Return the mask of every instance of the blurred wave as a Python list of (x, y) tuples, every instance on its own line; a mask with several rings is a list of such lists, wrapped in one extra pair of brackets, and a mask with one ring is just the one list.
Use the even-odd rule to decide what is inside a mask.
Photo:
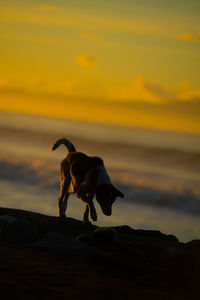
[(35, 185), (46, 188), (58, 188), (58, 170), (56, 170), (56, 166), (52, 164), (48, 164), (48, 163), (41, 160), (22, 160), (15, 158), (12, 159), (0, 158), (0, 178), (6, 180), (12, 181), (25, 184)]
[[(72, 141), (76, 145), (77, 151), (86, 152), (91, 155), (98, 155), (108, 160), (108, 162), (113, 161), (118, 161), (118, 165), (122, 166), (128, 162), (129, 167), (134, 164), (147, 165), (145, 166), (156, 168), (156, 167), (163, 168), (163, 171), (168, 168), (192, 173), (200, 175), (200, 151), (194, 150), (177, 149), (172, 145), (165, 147), (163, 145), (157, 146), (153, 145), (153, 141), (151, 146), (140, 143), (136, 144), (133, 140), (127, 141), (122, 141), (119, 136), (117, 141), (111, 139), (103, 141), (99, 138), (97, 134), (95, 139), (87, 137), (87, 134), (78, 136), (78, 134), (71, 130), (70, 134), (63, 135)], [(34, 130), (29, 128), (20, 128), (0, 126), (0, 153), (18, 157), (43, 157), (43, 159), (51, 158), (49, 152), (54, 141), (62, 136), (62, 134), (49, 131), (48, 133), (44, 132), (37, 127)]]

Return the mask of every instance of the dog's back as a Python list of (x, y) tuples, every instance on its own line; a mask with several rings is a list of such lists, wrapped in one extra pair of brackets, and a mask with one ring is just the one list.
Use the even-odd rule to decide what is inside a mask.
[(67, 157), (67, 161), (69, 162), (70, 168), (70, 172), (72, 180), (76, 186), (77, 188), (80, 182), (81, 183), (86, 179), (87, 175), (91, 173), (94, 170), (101, 166), (103, 166), (103, 161), (101, 158), (97, 157), (91, 157), (86, 155), (86, 154), (79, 152), (75, 152), (73, 153), (69, 153)]
[[(67, 156), (61, 163), (61, 180), (62, 182), (67, 181), (69, 186), (68, 192), (73, 193), (77, 192), (77, 189), (79, 189), (80, 184), (84, 182), (89, 173), (89, 178), (91, 174), (91, 172), (101, 166), (103, 166), (103, 161), (101, 158), (97, 157), (91, 157), (81, 152), (76, 152), (76, 149), (74, 145), (69, 140), (65, 138), (61, 138), (55, 142), (52, 148), (52, 151), (56, 150), (59, 146), (63, 144), (68, 150), (69, 151)], [(98, 171), (93, 173), (92, 179), (94, 179), (93, 177), (97, 176)]]
[(69, 153), (67, 157), (67, 159), (69, 163), (71, 168), (73, 168), (73, 174), (78, 173), (76, 174), (85, 173), (85, 174), (91, 170), (100, 166), (103, 165), (103, 161), (101, 158), (97, 157), (91, 157), (86, 155), (86, 154), (79, 152), (75, 152), (73, 153)]

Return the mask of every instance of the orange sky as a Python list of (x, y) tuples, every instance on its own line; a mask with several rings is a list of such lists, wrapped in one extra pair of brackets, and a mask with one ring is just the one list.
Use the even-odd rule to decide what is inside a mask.
[(0, 109), (81, 119), (125, 124), (153, 128), (166, 129), (191, 132), (200, 132), (200, 70), (199, 66), (200, 56), (200, 20), (199, 16), (200, 8), (199, 1), (194, 0), (190, 1), (135, 0), (115, 1), (95, 1), (87, 0), (83, 2), (79, 1), (68, 2), (61, 0), (56, 1), (50, 0), (34, 1), (13, 0), (0, 2)]

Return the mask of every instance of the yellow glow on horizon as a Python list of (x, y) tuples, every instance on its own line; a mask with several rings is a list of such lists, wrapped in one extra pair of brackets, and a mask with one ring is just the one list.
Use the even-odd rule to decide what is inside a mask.
[(92, 100), (79, 100), (81, 99), (64, 100), (52, 98), (37, 96), (38, 97), (31, 95), (30, 96), (24, 95), (5, 95), (1, 98), (5, 100), (0, 102), (0, 110), (42, 115), (56, 117), (75, 119), (105, 123), (118, 124), (131, 126), (135, 126), (168, 130), (172, 130), (186, 132), (200, 133), (200, 127), (196, 119), (188, 121), (188, 119), (179, 116), (171, 117), (168, 112), (162, 112), (159, 114), (155, 112), (151, 111), (151, 113), (147, 110), (140, 108), (132, 109), (128, 106), (122, 105), (121, 103), (115, 104), (108, 102), (101, 102), (97, 101), (93, 103)]

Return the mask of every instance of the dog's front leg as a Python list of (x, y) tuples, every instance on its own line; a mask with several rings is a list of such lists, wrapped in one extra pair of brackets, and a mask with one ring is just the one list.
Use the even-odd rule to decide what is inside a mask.
[[(94, 194), (89, 191), (88, 189), (88, 185), (84, 184), (80, 188), (77, 193), (77, 197), (82, 201), (86, 203), (89, 208), (89, 210), (90, 216), (93, 221), (97, 221), (97, 215), (96, 210), (94, 206), (93, 200)], [(86, 215), (85, 218), (89, 218), (87, 216), (88, 212), (88, 208), (86, 208), (84, 215)]]
[(85, 202), (88, 207), (85, 211), (84, 215), (84, 217), (86, 213), (86, 218), (89, 218), (87, 217), (88, 211), (87, 212), (88, 208), (90, 209), (89, 210), (90, 216), (93, 221), (97, 221), (97, 215), (96, 210), (94, 206), (93, 199), (93, 195), (85, 196), (87, 195), (78, 193), (78, 197), (81, 201)]
[(90, 223), (89, 218), (89, 207), (87, 203), (86, 202), (85, 209), (83, 218), (83, 222), (86, 224), (89, 224)]
[(92, 200), (93, 196), (91, 199), (90, 197), (87, 201), (89, 208), (89, 210), (90, 216), (93, 221), (97, 221), (97, 215), (96, 210), (94, 206), (94, 204)]
[(89, 209), (90, 216), (93, 221), (97, 221), (97, 216), (96, 209), (95, 209), (93, 201), (92, 202), (93, 196), (91, 197), (92, 196), (87, 197), (89, 196), (84, 197), (86, 198), (85, 201), (86, 202)]

